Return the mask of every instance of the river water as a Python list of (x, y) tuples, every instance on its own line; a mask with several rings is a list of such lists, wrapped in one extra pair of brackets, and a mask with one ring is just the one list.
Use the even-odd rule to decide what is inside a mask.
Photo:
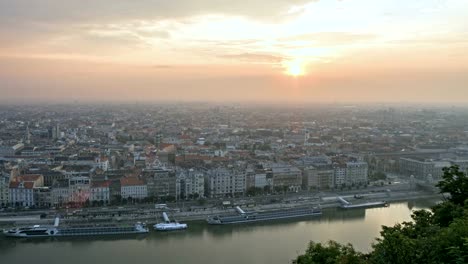
[(54, 238), (26, 240), (0, 237), (0, 263), (31, 264), (57, 264), (106, 263), (119, 264), (130, 263), (139, 264), (208, 263), (245, 264), (249, 263), (262, 264), (290, 263), (293, 258), (304, 251), (309, 241), (322, 242), (333, 240), (343, 243), (352, 243), (358, 251), (369, 251), (372, 244), (378, 236), (382, 225), (392, 225), (398, 222), (410, 220), (411, 210), (427, 208), (437, 201), (409, 201), (411, 202), (393, 203), (388, 208), (356, 209), (347, 211), (336, 209), (326, 210), (321, 217), (307, 219), (282, 221), (248, 225), (216, 226), (209, 226), (204, 223), (189, 223), (189, 230), (170, 233), (160, 233), (152, 232), (148, 235), (128, 237), (96, 238), (80, 238), (60, 239)]

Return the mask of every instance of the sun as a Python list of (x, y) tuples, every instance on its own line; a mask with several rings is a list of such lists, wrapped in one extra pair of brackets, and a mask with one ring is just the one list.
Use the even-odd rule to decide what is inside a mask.
[(304, 75), (304, 71), (302, 62), (298, 61), (292, 61), (288, 63), (286, 63), (286, 74), (292, 76), (296, 77), (299, 76)]

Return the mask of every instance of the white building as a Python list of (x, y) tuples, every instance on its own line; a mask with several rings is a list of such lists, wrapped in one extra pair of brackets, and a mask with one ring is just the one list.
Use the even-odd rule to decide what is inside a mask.
[(254, 187), (260, 188), (264, 188), (266, 186), (270, 185), (269, 180), (268, 182), (266, 173), (262, 173), (258, 174), (258, 173), (254, 175)]
[(368, 164), (365, 162), (347, 162), (346, 165), (346, 184), (348, 185), (352, 185), (367, 184), (368, 178)]
[(181, 198), (204, 197), (205, 195), (205, 177), (203, 173), (195, 171), (191, 168), (190, 170), (181, 172), (177, 177), (176, 188), (176, 195), (177, 199)]
[(9, 190), (9, 200), (12, 205), (16, 207), (28, 207), (33, 206), (35, 205), (34, 200), (34, 182), (15, 181), (11, 182), (10, 181)]
[(9, 184), (9, 201), (11, 205), (18, 207), (29, 207), (35, 205), (34, 194), (34, 188), (43, 186), (44, 180), (43, 175), (35, 174), (31, 174), (29, 175), (20, 175), (12, 178)]
[(122, 198), (127, 199), (131, 197), (133, 199), (142, 199), (148, 197), (147, 185), (141, 180), (139, 178), (135, 177), (125, 177), (120, 179), (121, 187), (121, 194)]
[(334, 174), (335, 186), (337, 187), (341, 187), (344, 185), (346, 185), (346, 167), (342, 166), (338, 166), (334, 168)]
[(109, 161), (107, 157), (99, 157), (96, 161), (97, 168), (102, 169), (104, 171), (108, 171), (109, 167)]
[(197, 194), (202, 197), (203, 197), (205, 192), (204, 185), (205, 181), (204, 178), (204, 174), (199, 172), (196, 172), (192, 169), (190, 169), (186, 178), (185, 183), (185, 193), (188, 195), (193, 195)]
[(230, 170), (223, 168), (218, 168), (210, 171), (209, 174), (209, 189), (211, 197), (231, 195), (232, 196), (245, 193), (246, 187), (246, 173), (238, 172), (234, 170)]
[(93, 181), (91, 185), (90, 192), (90, 196), (89, 200), (92, 202), (101, 202), (101, 200), (104, 204), (108, 204), (110, 200), (110, 190), (109, 185), (110, 187), (110, 181)]

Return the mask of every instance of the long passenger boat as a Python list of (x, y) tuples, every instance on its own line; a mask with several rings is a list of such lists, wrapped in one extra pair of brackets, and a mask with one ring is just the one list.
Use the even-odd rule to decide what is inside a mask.
[(389, 206), (387, 202), (385, 201), (369, 202), (357, 204), (354, 204), (348, 201), (342, 197), (337, 197), (338, 201), (341, 203), (340, 208), (345, 209), (367, 208), (374, 207), (387, 207)]
[(63, 237), (86, 236), (120, 235), (133, 234), (141, 234), (148, 233), (149, 231), (145, 224), (138, 222), (134, 225), (122, 224), (113, 224), (89, 225), (59, 226), (59, 220), (57, 217), (53, 226), (44, 226), (38, 225), (14, 228), (8, 230), (4, 230), (3, 234), (8, 237), (26, 238), (41, 237)]
[(318, 216), (322, 215), (322, 210), (318, 207), (310, 208), (312, 207), (293, 208), (268, 211), (260, 212), (244, 212), (240, 207), (236, 207), (237, 215), (225, 216), (212, 216), (207, 219), (208, 224), (217, 225), (248, 223), (274, 220), (295, 218), (299, 217)]

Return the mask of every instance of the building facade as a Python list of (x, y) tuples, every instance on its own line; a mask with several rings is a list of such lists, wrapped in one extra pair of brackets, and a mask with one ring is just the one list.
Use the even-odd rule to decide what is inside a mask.
[(76, 176), (78, 177), (73, 177), (69, 179), (69, 197), (68, 202), (69, 202), (77, 204), (83, 204), (90, 199), (90, 191), (91, 181), (89, 177), (83, 176)]
[(121, 197), (124, 199), (132, 198), (133, 199), (143, 199), (147, 197), (148, 197), (148, 193), (147, 186), (144, 182), (144, 181), (136, 177), (125, 177), (120, 179), (121, 189)]
[(91, 183), (90, 194), (90, 199), (88, 199), (92, 202), (97, 202), (105, 204), (108, 204), (110, 201), (110, 181), (94, 181)]
[(19, 175), (15, 177), (11, 178), (9, 185), (9, 201), (12, 206), (19, 207), (30, 207), (36, 205), (34, 197), (34, 188), (43, 187), (44, 183), (44, 179), (43, 175), (37, 174), (29, 174), (27, 175)]
[(9, 189), (10, 175), (9, 175), (5, 173), (0, 173), (0, 207), (7, 207), (9, 204)]
[(273, 167), (271, 170), (273, 177), (273, 188), (287, 188), (288, 191), (298, 191), (301, 189), (302, 181), (302, 171), (296, 167), (290, 166), (284, 166), (280, 167)]
[(147, 183), (148, 189), (148, 195), (152, 197), (176, 197), (177, 195), (176, 187), (177, 183), (177, 179), (175, 171), (171, 170), (163, 169), (151, 169), (149, 170), (144, 170), (143, 175)]
[(367, 184), (368, 178), (368, 164), (365, 162), (350, 162), (346, 163), (346, 185), (350, 186)]
[(54, 183), (52, 187), (51, 194), (52, 197), (51, 200), (53, 206), (61, 207), (69, 203), (69, 181), (67, 180), (59, 180)]
[(315, 167), (311, 166), (304, 169), (304, 186), (308, 189), (314, 188), (319, 189), (328, 189), (333, 188), (335, 184), (334, 182), (335, 176), (333, 168), (329, 167)]
[(406, 176), (410, 176), (413, 175), (416, 179), (423, 180), (435, 180), (440, 179), (443, 174), (442, 168), (452, 165), (447, 161), (443, 161), (423, 160), (408, 158), (400, 158), (400, 173)]
[(34, 182), (14, 181), (10, 182), (9, 189), (9, 200), (12, 206), (17, 207), (30, 207), (35, 205), (34, 198)]
[(237, 171), (224, 168), (215, 168), (217, 169), (210, 170), (208, 174), (209, 180), (209, 193), (211, 197), (233, 196), (237, 195), (241, 195), (245, 193), (246, 189), (246, 174), (242, 172)]
[(334, 167), (334, 174), (335, 186), (338, 187), (342, 187), (346, 185), (346, 167), (341, 165), (339, 165)]

